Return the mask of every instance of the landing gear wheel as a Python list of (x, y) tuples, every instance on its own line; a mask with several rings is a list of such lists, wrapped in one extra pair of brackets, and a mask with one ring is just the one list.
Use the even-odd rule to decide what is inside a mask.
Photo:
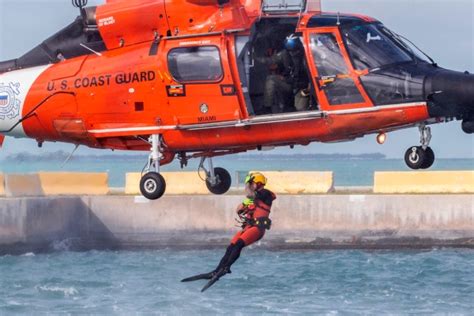
[(462, 130), (467, 134), (473, 134), (474, 132), (474, 120), (471, 119), (470, 121), (464, 120), (461, 125), (462, 126)]
[(217, 167), (215, 168), (214, 169), (214, 173), (216, 178), (215, 183), (211, 183), (210, 178), (206, 178), (206, 185), (209, 191), (214, 194), (219, 195), (221, 195), (227, 192), (230, 188), (232, 180), (231, 181), (231, 176), (227, 170), (223, 168)]
[(143, 196), (150, 200), (154, 200), (158, 199), (163, 196), (166, 188), (166, 183), (162, 175), (156, 172), (149, 172), (142, 177), (140, 181), (140, 190)]
[(429, 147), (427, 147), (425, 151), (425, 159), (420, 169), (429, 169), (433, 164), (435, 160), (435, 155), (433, 150)]
[(416, 170), (421, 168), (425, 160), (426, 154), (424, 150), (423, 150), (421, 146), (413, 146), (406, 151), (405, 156), (405, 161), (408, 167), (412, 169)]
[(420, 139), (421, 146), (415, 146), (411, 147), (406, 151), (405, 156), (405, 161), (408, 167), (415, 170), (420, 169), (426, 169), (430, 168), (433, 164), (435, 160), (435, 155), (433, 151), (429, 146), (430, 141), (432, 137), (431, 129), (423, 123), (419, 125)]

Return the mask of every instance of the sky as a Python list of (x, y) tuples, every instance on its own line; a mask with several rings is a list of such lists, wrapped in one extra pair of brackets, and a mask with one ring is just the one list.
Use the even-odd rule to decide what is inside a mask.
[[(474, 0), (322, 0), (323, 11), (362, 14), (372, 16), (383, 22), (387, 27), (408, 38), (432, 57), (441, 67), (474, 73)], [(78, 13), (69, 0), (0, 0), (0, 61), (17, 58), (74, 20)], [(269, 153), (347, 153), (354, 154), (380, 152), (390, 158), (403, 158), (406, 149), (414, 145), (419, 145), (419, 135), (417, 127), (390, 133), (384, 145), (378, 145), (373, 134), (351, 142), (332, 144), (314, 143), (308, 146), (299, 146), (292, 150), (282, 148)], [(468, 135), (462, 132), (459, 121), (431, 126), (433, 137), (431, 145), (438, 158), (474, 158), (474, 136)], [(64, 144), (45, 143), (42, 149), (37, 148), (36, 142), (29, 140), (20, 140), (7, 137), (3, 147), (0, 151), (0, 159), (11, 153), (26, 151), (34, 152), (62, 150), (72, 151), (74, 145)], [(81, 147), (77, 153), (109, 154), (111, 151), (87, 149)], [(106, 1), (90, 0), (88, 5), (97, 5)]]

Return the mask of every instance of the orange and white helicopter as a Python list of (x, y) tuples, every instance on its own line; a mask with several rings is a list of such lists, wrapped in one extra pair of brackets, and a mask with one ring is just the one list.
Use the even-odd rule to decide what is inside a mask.
[[(212, 157), (276, 146), (306, 145), (312, 142), (333, 142), (351, 140), (369, 134), (378, 134), (377, 140), (382, 143), (387, 132), (415, 126), (420, 130), (421, 144), (407, 149), (405, 161), (412, 169), (429, 168), (434, 162), (434, 154), (429, 145), (431, 137), (429, 125), (454, 119), (463, 120), (462, 127), (466, 133), (474, 133), (474, 75), (442, 69), (407, 40), (386, 28), (381, 22), (366, 16), (321, 12), (320, 2), (313, 0), (108, 0), (98, 7), (87, 7), (87, 0), (73, 0), (73, 4), (80, 8), (80, 16), (72, 23), (18, 59), (0, 62), (0, 144), (5, 136), (34, 138), (41, 145), (44, 141), (65, 142), (107, 149), (151, 151), (147, 167), (140, 183), (141, 194), (150, 199), (158, 199), (165, 191), (166, 185), (159, 168), (178, 158), (184, 167), (190, 158), (201, 158), (200, 166), (206, 171), (206, 184), (212, 193), (223, 194), (230, 188), (231, 177), (225, 169), (212, 166)], [(292, 55), (286, 65), (279, 65), (276, 57), (291, 49), (299, 49), (299, 55)], [(300, 79), (305, 86), (293, 84)]]

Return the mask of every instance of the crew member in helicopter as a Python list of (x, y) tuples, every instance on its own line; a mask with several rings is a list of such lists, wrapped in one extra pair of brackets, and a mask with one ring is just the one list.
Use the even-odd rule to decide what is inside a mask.
[(300, 106), (301, 102), (295, 102), (295, 94), (300, 93), (308, 98), (308, 92), (309, 80), (304, 61), (305, 57), (304, 48), (300, 38), (293, 34), (285, 38), (284, 49), (269, 57), (256, 57), (259, 62), (269, 65), (276, 65), (277, 70), (275, 74), (268, 75), (266, 79), (264, 94), (264, 106), (274, 114), (293, 111), (292, 105), (296, 105), (296, 110), (306, 110)]

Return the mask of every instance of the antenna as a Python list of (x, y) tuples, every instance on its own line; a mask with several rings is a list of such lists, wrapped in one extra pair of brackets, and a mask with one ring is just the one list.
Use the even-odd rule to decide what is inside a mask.
[(80, 47), (81, 46), (90, 51), (98, 56), (102, 56), (102, 54), (96, 51), (82, 43), (80, 43)]
[(299, 16), (298, 21), (296, 25), (296, 28), (298, 28), (302, 18), (302, 14), (304, 9), (305, 3), (306, 0), (302, 0), (300, 5), (301, 7), (299, 12)]
[(80, 144), (75, 144), (75, 147), (71, 153), (62, 164), (60, 167), (62, 169), (69, 161), (73, 156), (77, 149), (79, 148)]
[(337, 12), (337, 25), (339, 26), (341, 24), (340, 21), (340, 12)]

